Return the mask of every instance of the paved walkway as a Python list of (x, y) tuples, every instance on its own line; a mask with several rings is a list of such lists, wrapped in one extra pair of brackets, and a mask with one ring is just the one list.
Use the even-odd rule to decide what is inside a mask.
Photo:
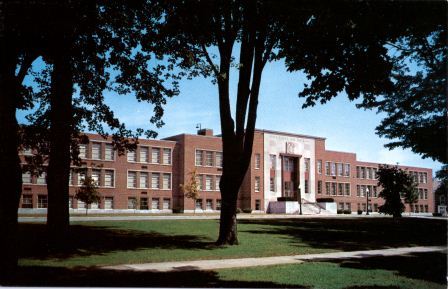
[(352, 258), (355, 259), (379, 256), (388, 256), (403, 255), (411, 253), (418, 253), (429, 252), (446, 251), (447, 247), (433, 246), (431, 247), (408, 247), (387, 249), (359, 251), (326, 253), (301, 255), (268, 257), (229, 259), (209, 260), (180, 261), (157, 263), (135, 264), (131, 264), (100, 267), (103, 269), (139, 271), (165, 272), (174, 271), (209, 270), (231, 268), (237, 268), (286, 264), (296, 264), (311, 260), (342, 259)]

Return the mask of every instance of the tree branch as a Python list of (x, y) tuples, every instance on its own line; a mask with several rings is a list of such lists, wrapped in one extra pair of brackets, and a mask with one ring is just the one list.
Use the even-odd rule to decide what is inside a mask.
[(202, 42), (201, 41), (201, 46), (202, 52), (203, 52), (205, 56), (207, 61), (212, 68), (213, 71), (217, 79), (219, 76), (219, 72), (216, 67), (211, 58), (206, 48), (204, 43)]

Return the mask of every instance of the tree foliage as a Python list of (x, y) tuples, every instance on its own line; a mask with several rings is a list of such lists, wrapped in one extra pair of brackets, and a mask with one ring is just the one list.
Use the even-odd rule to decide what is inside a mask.
[(382, 186), (382, 190), (378, 195), (386, 201), (382, 206), (379, 206), (379, 212), (391, 215), (394, 217), (400, 217), (405, 208), (401, 200), (402, 196), (406, 200), (413, 200), (416, 193), (416, 185), (411, 175), (396, 166), (381, 165), (377, 173), (378, 179), (378, 186)]
[(444, 165), (436, 174), (436, 177), (440, 182), (439, 186), (436, 189), (435, 193), (435, 197), (438, 198), (441, 196), (444, 196), (444, 200), (448, 200), (448, 165)]
[(190, 177), (187, 183), (183, 184), (180, 185), (180, 187), (185, 197), (186, 197), (193, 200), (194, 206), (194, 213), (196, 210), (196, 200), (200, 197), (199, 188), (199, 177), (198, 177), (196, 169), (191, 172), (190, 173)]
[(88, 207), (93, 203), (99, 203), (101, 199), (101, 196), (98, 190), (98, 186), (96, 181), (92, 178), (88, 176), (86, 176), (82, 182), (82, 183), (81, 187), (77, 189), (75, 196), (75, 198), (85, 203), (86, 207), (86, 216), (88, 211)]

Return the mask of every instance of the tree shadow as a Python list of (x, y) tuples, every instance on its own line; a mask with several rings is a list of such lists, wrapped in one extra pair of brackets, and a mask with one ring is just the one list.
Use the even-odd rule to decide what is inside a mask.
[(208, 250), (216, 248), (213, 241), (205, 237), (201, 237), (193, 235), (166, 235), (155, 232), (144, 232), (136, 230), (125, 230), (112, 227), (102, 226), (93, 226), (71, 225), (70, 230), (69, 237), (64, 239), (60, 244), (50, 246), (48, 240), (48, 236), (46, 232), (46, 228), (44, 224), (20, 224), (19, 235), (19, 258), (40, 259), (40, 260), (53, 259), (65, 259), (71, 257), (95, 255), (100, 255), (115, 251), (135, 250), (148, 248), (171, 249)]
[[(447, 285), (447, 254), (442, 252), (428, 252), (424, 253), (415, 253), (397, 256), (378, 256), (359, 259), (321, 259), (317, 262), (329, 262), (339, 264), (339, 267), (368, 270), (374, 270), (378, 269), (391, 271), (395, 271), (397, 275), (403, 276), (409, 278), (422, 280)], [(317, 261), (309, 261), (313, 263)]]
[(151, 272), (105, 270), (92, 267), (72, 268), (72, 269), (56, 267), (26, 266), (27, 267), (20, 267), (16, 275), (11, 277), (7, 280), (2, 280), (1, 284), (8, 286), (17, 286), (74, 287), (169, 287), (196, 287), (257, 288), (311, 288), (304, 286), (300, 287), (270, 282), (229, 281), (220, 279), (218, 273), (211, 271), (202, 271), (194, 270), (170, 272)]
[(303, 246), (303, 242), (314, 248), (334, 249), (343, 251), (364, 250), (406, 246), (424, 246), (447, 245), (447, 238), (446, 221), (404, 218), (397, 220), (390, 218), (376, 218), (350, 218), (338, 219), (340, 218), (302, 219), (264, 220), (239, 220), (239, 224), (251, 224), (264, 225), (266, 229), (260, 230), (240, 229), (240, 232), (244, 232), (252, 234), (275, 234), (289, 236), (292, 242), (299, 246)]

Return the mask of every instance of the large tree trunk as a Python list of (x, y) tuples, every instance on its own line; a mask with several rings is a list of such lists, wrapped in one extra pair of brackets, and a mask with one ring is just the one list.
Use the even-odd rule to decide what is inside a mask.
[(56, 55), (54, 59), (54, 65), (52, 74), (51, 109), (50, 116), (51, 120), (50, 137), (50, 149), (47, 184), (48, 192), (48, 207), (47, 224), (50, 238), (55, 245), (67, 236), (69, 228), (69, 210), (68, 206), (69, 196), (69, 186), (68, 188), (71, 159), (70, 154), (70, 150), (72, 127), (72, 102), (73, 84), (72, 69), (70, 59), (67, 55)]
[(17, 55), (2, 43), (0, 50), (0, 155), (0, 188), (1, 186), (0, 201), (0, 280), (4, 280), (14, 272), (17, 266), (18, 257), (17, 246), (17, 228), (18, 208), (21, 192), (22, 183), (21, 174), (20, 160), (18, 156), (18, 126), (15, 114), (18, 96), (17, 83), (15, 74)]

